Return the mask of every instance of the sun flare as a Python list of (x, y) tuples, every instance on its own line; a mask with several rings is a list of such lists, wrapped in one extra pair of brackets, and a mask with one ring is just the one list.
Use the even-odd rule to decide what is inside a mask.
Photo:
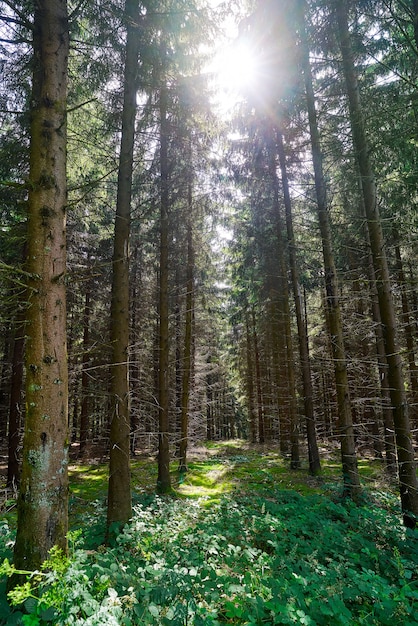
[(238, 91), (244, 90), (252, 86), (256, 78), (256, 68), (255, 59), (253, 54), (249, 47), (243, 44), (236, 44), (226, 49), (221, 56), (219, 63), (219, 83), (222, 88)]
[(255, 88), (257, 81), (257, 69), (256, 58), (249, 46), (244, 43), (235, 41), (223, 47), (218, 53), (216, 57), (213, 69), (216, 93), (216, 97), (222, 109), (229, 110), (233, 108), (235, 104), (244, 98), (248, 90)]

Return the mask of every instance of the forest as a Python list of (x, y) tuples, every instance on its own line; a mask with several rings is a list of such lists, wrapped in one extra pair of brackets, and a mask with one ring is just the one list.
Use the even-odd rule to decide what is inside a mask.
[(418, 0), (0, 0), (0, 623), (9, 626), (93, 626), (267, 624), (414, 626), (418, 624), (418, 168)]

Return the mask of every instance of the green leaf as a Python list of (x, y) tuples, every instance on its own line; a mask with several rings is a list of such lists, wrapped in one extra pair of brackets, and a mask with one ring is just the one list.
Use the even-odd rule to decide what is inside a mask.
[(159, 617), (160, 613), (160, 609), (154, 604), (150, 604), (148, 607), (149, 612), (154, 616), (152, 617)]

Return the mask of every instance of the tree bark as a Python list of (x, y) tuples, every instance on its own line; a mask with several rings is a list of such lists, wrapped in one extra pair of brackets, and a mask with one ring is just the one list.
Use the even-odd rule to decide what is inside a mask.
[(193, 319), (194, 297), (194, 251), (193, 238), (192, 215), (193, 206), (192, 191), (192, 181), (188, 180), (188, 197), (187, 204), (188, 208), (187, 227), (187, 237), (186, 302), (185, 329), (184, 347), (182, 367), (183, 369), (181, 393), (180, 445), (179, 448), (179, 472), (183, 472), (187, 471), (187, 455), (189, 414), (190, 386), (192, 366), (192, 335)]
[(407, 527), (416, 528), (418, 516), (418, 483), (412, 442), (402, 366), (396, 329), (397, 323), (391, 288), (391, 284), (377, 199), (375, 180), (370, 158), (370, 148), (367, 137), (365, 123), (358, 84), (345, 4), (337, 1), (335, 7), (337, 26), (349, 106), (351, 127), (362, 188), (378, 296), (388, 367), (388, 374), (393, 412), (399, 471), (399, 484), (404, 523)]
[(129, 282), (130, 232), (133, 158), (134, 150), (139, 43), (138, 24), (138, 0), (126, 0), (125, 15), (127, 34), (124, 75), (124, 95), (122, 117), (122, 131), (119, 161), (113, 264), (111, 318), (111, 335), (112, 351), (111, 388), (112, 410), (110, 429), (110, 453), (107, 520), (107, 534), (111, 532), (111, 525), (122, 526), (131, 518), (130, 439), (129, 340), (130, 334), (130, 295)]
[(33, 82), (32, 86), (30, 158), (28, 204), (28, 294), (26, 356), (26, 415), (21, 479), (18, 506), (18, 524), (14, 555), (16, 568), (28, 570), (37, 569), (48, 556), (49, 551), (55, 544), (66, 552), (68, 524), (68, 376), (66, 345), (66, 212), (67, 196), (66, 173), (66, 115), (69, 39), (67, 5), (66, 0), (39, 0), (34, 4), (33, 43)]
[(90, 320), (91, 306), (90, 302), (91, 296), (90, 292), (91, 288), (90, 281), (88, 281), (86, 287), (83, 320), (83, 346), (82, 363), (81, 386), (81, 398), (80, 421), (79, 453), (82, 458), (86, 452), (86, 448), (89, 430), (89, 376), (87, 370), (89, 359), (90, 325)]
[(255, 408), (254, 385), (254, 380), (253, 363), (254, 359), (253, 348), (253, 335), (250, 325), (250, 323), (248, 308), (245, 312), (246, 344), (246, 386), (248, 410), (249, 428), (249, 436), (251, 443), (255, 444), (257, 441), (257, 420)]
[(256, 326), (255, 311), (253, 307), (251, 313), (252, 332), (253, 336), (254, 354), (255, 365), (256, 383), (257, 412), (258, 424), (258, 439), (259, 443), (265, 443), (264, 420), (264, 411), (262, 391), (259, 345), (258, 335)]
[(356, 499), (360, 496), (360, 485), (354, 439), (345, 349), (344, 343), (337, 277), (332, 244), (322, 156), (312, 80), (312, 74), (310, 64), (304, 24), (304, 16), (305, 0), (301, 0), (301, 59), (304, 78), (309, 122), (316, 193), (318, 218), (322, 244), (325, 274), (326, 302), (336, 385), (339, 424), (338, 430), (341, 446), (341, 452), (344, 486), (344, 495)]
[(308, 336), (302, 307), (293, 227), (292, 209), (287, 172), (286, 159), (282, 132), (277, 130), (277, 147), (281, 173), (284, 204), (285, 208), (289, 261), (294, 299), (296, 317), (298, 332), (299, 352), (301, 364), (304, 401), (304, 406), (308, 447), (309, 470), (312, 475), (318, 474), (321, 469), (316, 434), (313, 401), (313, 390), (309, 354)]
[(279, 181), (278, 181), (276, 157), (277, 147), (275, 140), (276, 129), (271, 126), (269, 130), (268, 146), (269, 172), (272, 186), (273, 196), (273, 204), (274, 218), (276, 222), (276, 233), (278, 248), (279, 281), (282, 304), (282, 312), (286, 351), (286, 365), (288, 396), (287, 400), (288, 416), (290, 426), (291, 468), (296, 470), (300, 467), (299, 444), (299, 418), (297, 412), (296, 391), (295, 382), (293, 344), (291, 331), (289, 297), (286, 256), (285, 255), (286, 243), (284, 237), (282, 219), (280, 212), (279, 195)]
[(14, 340), (12, 362), (11, 380), (9, 406), (8, 435), (8, 456), (7, 487), (15, 489), (19, 483), (19, 464), (18, 451), (20, 440), (20, 433), (22, 409), (22, 388), (24, 368), (23, 360), (24, 358), (24, 344), (25, 344), (23, 319), (18, 319)]
[[(367, 270), (369, 279), (371, 302), (372, 317), (375, 325), (375, 330), (376, 352), (380, 383), (380, 392), (382, 407), (382, 415), (384, 431), (384, 437), (386, 468), (389, 475), (393, 475), (397, 473), (397, 462), (393, 415), (391, 404), (390, 391), (388, 377), (388, 365), (386, 357), (379, 303), (378, 300), (373, 261), (370, 250), (370, 243), (368, 229), (366, 228), (366, 236), (369, 251), (367, 265)], [(365, 219), (364, 201), (361, 201), (361, 217)]]
[(395, 241), (395, 252), (396, 266), (398, 277), (398, 282), (401, 293), (402, 321), (407, 351), (407, 359), (410, 385), (409, 390), (409, 401), (410, 421), (412, 429), (418, 429), (418, 409), (417, 405), (418, 399), (418, 371), (415, 359), (415, 340), (411, 313), (408, 299), (405, 276), (399, 242), (399, 237), (397, 233), (394, 233)]
[(160, 493), (168, 493), (171, 488), (170, 470), (169, 431), (169, 307), (168, 284), (168, 241), (169, 183), (168, 144), (169, 126), (167, 114), (168, 102), (168, 88), (162, 81), (160, 89), (159, 111), (160, 115), (160, 170), (161, 190), (160, 213), (160, 261), (159, 292), (159, 359), (158, 382), (159, 433), (158, 469), (157, 488)]
[(208, 441), (213, 441), (215, 437), (214, 417), (213, 400), (213, 388), (214, 378), (212, 370), (212, 360), (210, 354), (207, 359), (208, 368), (206, 376), (206, 436)]

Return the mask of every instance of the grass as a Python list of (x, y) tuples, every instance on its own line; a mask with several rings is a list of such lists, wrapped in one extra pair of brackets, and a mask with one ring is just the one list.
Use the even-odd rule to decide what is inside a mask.
[[(322, 472), (320, 477), (309, 477), (307, 462), (303, 460), (301, 470), (290, 470), (288, 460), (273, 446), (253, 446), (242, 440), (207, 442), (190, 453), (189, 471), (180, 477), (176, 470), (176, 462), (172, 463), (171, 476), (175, 494), (181, 498), (206, 498), (207, 504), (219, 502), (220, 498), (228, 494), (247, 494), (262, 493), (269, 487), (292, 490), (304, 495), (335, 492), (341, 479), (341, 466), (338, 449), (330, 446), (322, 449)], [(70, 528), (80, 527), (87, 512), (98, 514), (100, 509), (104, 509), (107, 493), (108, 467), (107, 463), (96, 464), (74, 463), (69, 467), (70, 493)], [(154, 494), (157, 478), (157, 468), (155, 456), (141, 455), (131, 461), (133, 503), (146, 494)], [(369, 458), (359, 460), (358, 466), (363, 485), (370, 491), (396, 490), (396, 485), (391, 484), (386, 478), (382, 461)], [(16, 502), (12, 493), (4, 491), (5, 496), (0, 503), (0, 512), (13, 528), (16, 522)]]

